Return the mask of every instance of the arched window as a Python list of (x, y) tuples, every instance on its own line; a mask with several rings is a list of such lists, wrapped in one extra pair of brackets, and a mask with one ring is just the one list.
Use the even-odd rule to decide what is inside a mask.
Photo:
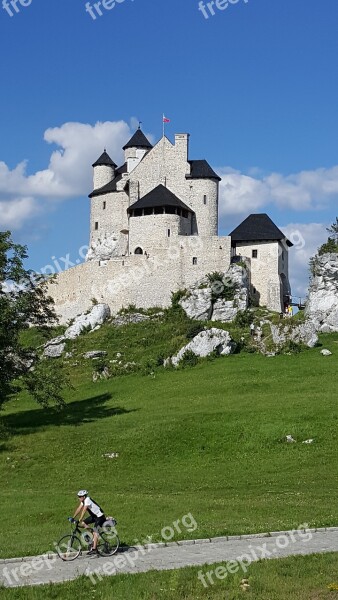
[(134, 254), (139, 254), (139, 255), (143, 254), (143, 251), (141, 247), (137, 247), (134, 252)]

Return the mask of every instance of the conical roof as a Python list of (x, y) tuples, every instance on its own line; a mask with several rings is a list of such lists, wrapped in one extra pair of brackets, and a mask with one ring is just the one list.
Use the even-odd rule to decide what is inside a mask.
[(153, 148), (153, 147), (140, 128), (138, 128), (138, 129), (134, 134), (127, 144), (123, 147), (123, 151), (129, 148), (142, 148), (146, 149), (146, 148), (150, 149)]
[(110, 157), (106, 151), (105, 149), (104, 152), (102, 154), (92, 166), (92, 167), (101, 166), (111, 166), (115, 168), (118, 167)]

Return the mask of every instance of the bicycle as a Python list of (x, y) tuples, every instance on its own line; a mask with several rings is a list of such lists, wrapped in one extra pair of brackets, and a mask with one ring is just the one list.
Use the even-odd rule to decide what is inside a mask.
[[(71, 533), (64, 536), (60, 539), (56, 547), (58, 555), (63, 561), (71, 561), (76, 559), (82, 552), (83, 547), (86, 546), (89, 551), (92, 547), (92, 538), (93, 530), (82, 528), (79, 523), (80, 522), (69, 516), (68, 520), (74, 527), (71, 528)], [(104, 525), (98, 531), (98, 540), (97, 551), (100, 556), (108, 557), (114, 555), (117, 551), (120, 545), (120, 541), (117, 533), (115, 527), (117, 523), (114, 518), (108, 518)], [(85, 539), (85, 535), (90, 536), (90, 542)], [(80, 530), (84, 529), (84, 533)]]

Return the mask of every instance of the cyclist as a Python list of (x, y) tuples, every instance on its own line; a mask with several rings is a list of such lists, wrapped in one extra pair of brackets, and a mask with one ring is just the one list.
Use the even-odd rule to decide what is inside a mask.
[[(89, 524), (94, 524), (93, 533), (93, 545), (91, 549), (88, 553), (90, 555), (97, 554), (98, 532), (98, 528), (103, 526), (106, 520), (104, 512), (100, 506), (90, 497), (87, 490), (80, 490), (77, 495), (80, 501), (80, 504), (75, 513), (73, 518), (75, 519), (78, 514), (81, 513), (79, 518), (80, 526), (89, 529)], [(87, 511), (90, 516), (83, 520), (84, 515)]]

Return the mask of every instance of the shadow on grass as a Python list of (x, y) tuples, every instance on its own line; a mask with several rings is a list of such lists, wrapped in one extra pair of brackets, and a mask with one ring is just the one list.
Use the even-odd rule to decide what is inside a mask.
[[(50, 426), (60, 426), (64, 425), (79, 426), (84, 424), (102, 419), (134, 412), (139, 409), (128, 410), (120, 407), (109, 407), (105, 405), (112, 397), (110, 393), (106, 393), (83, 400), (68, 403), (65, 408), (61, 410), (54, 408), (43, 408), (2, 416), (2, 420), (10, 437), (14, 435), (20, 435), (33, 433), (40, 428), (44, 429)], [(3, 449), (0, 445), (0, 451)]]

